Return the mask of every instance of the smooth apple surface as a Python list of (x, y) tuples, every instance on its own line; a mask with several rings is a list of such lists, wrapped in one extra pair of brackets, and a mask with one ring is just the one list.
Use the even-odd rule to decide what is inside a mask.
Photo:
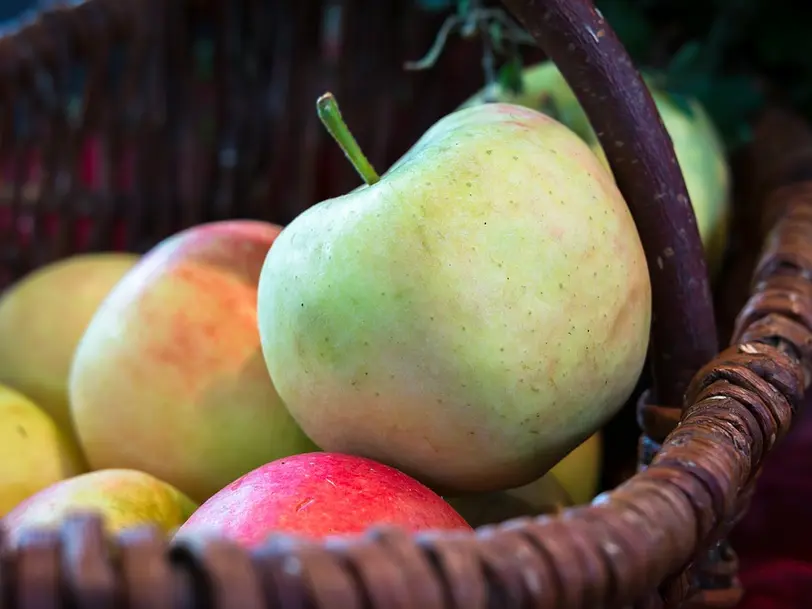
[(453, 113), (438, 122), (379, 182), (310, 208), (284, 229), (267, 257), (259, 286), (259, 323), (264, 355), (278, 392), (301, 427), (324, 450), (362, 455), (394, 466), (446, 494), (499, 490), (531, 483), (599, 428), (621, 407), (633, 389), (645, 360), (650, 324), (651, 289), (645, 257), (632, 217), (610, 174), (580, 138), (558, 122), (534, 110), (507, 104), (485, 104)]
[(45, 266), (29, 274), (3, 293), (0, 303), (0, 382), (21, 392), (46, 411), (69, 438), (74, 439), (68, 397), (68, 377), (75, 350), (92, 317), (106, 296), (139, 259), (136, 254), (107, 252), (77, 255)]
[(73, 444), (59, 428), (50, 416), (30, 400), (18, 392), (0, 385), (0, 519), (22, 501), (54, 483), (84, 472), (82, 461)]
[(25, 529), (56, 527), (71, 514), (92, 512), (101, 516), (106, 530), (112, 534), (131, 528), (147, 525), (156, 526), (166, 535), (177, 528), (195, 509), (196, 505), (180, 491), (148, 474), (139, 471), (114, 469), (91, 472), (55, 483), (24, 501), (8, 514), (2, 523), (14, 542)]
[(598, 492), (603, 462), (603, 445), (602, 434), (600, 430), (591, 436), (550, 469), (548, 475), (554, 477), (571, 499), (574, 505), (588, 504)]
[(513, 489), (470, 494), (457, 497), (446, 497), (447, 500), (472, 527), (479, 527), (501, 523), (508, 520), (525, 517), (533, 517), (546, 514), (554, 514), (573, 505), (572, 499), (557, 479), (549, 473), (527, 485)]
[(507, 490), (471, 494), (445, 498), (473, 527), (495, 524), (511, 519), (557, 513), (566, 508), (589, 503), (596, 494), (601, 470), (601, 452), (602, 444), (601, 433), (597, 432), (561, 460), (542, 477), (524, 486)]
[(226, 221), (192, 227), (170, 238), (148, 253), (113, 291), (94, 316), (77, 349), (70, 380), (70, 394), (75, 427), (92, 468), (130, 468), (145, 471), (177, 487), (197, 501), (203, 501), (225, 485), (261, 464), (289, 454), (313, 450), (314, 446), (295, 424), (276, 392), (263, 361), (257, 326), (257, 282), (263, 262), (281, 228), (275, 225), (252, 221)]
[[(677, 99), (658, 86), (659, 73), (643, 73), (664, 124), (672, 140), (677, 158), (691, 199), (710, 270), (714, 273), (719, 271), (727, 244), (730, 216), (731, 174), (722, 138), (707, 111), (697, 99), (683, 96)], [(511, 91), (496, 82), (465, 102), (463, 108), (483, 103), (491, 100), (512, 103), (539, 110), (561, 121), (587, 142), (606, 165), (605, 155), (584, 111), (572, 90), (555, 64), (549, 60), (525, 68), (522, 73), (523, 89), (518, 92)]]
[(211, 535), (232, 540), (249, 548), (261, 544), (271, 533), (289, 533), (316, 539), (331, 536), (361, 532), (373, 525), (387, 524), (413, 531), (436, 529), (449, 530), (468, 530), (472, 529), (459, 514), (437, 494), (410, 477), (395, 469), (361, 457), (329, 453), (310, 453), (282, 459), (256, 469), (224, 488), (201, 506), (178, 531), (177, 536)]

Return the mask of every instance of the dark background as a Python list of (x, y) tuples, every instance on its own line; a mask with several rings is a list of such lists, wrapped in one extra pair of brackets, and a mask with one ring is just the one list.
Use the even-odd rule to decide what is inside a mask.
[(38, 5), (38, 0), (2, 0), (0, 3), (0, 24), (17, 16), (27, 10)]
[[(698, 97), (708, 109), (732, 148), (748, 140), (751, 118), (769, 97), (780, 97), (812, 120), (812, 39), (809, 35), (809, 27), (812, 22), (812, 2), (793, 0), (594, 0), (617, 32), (638, 64), (663, 69), (665, 82), (661, 85), (674, 93)], [(71, 3), (76, 0), (0, 0), (0, 25), (9, 25), (9, 21), (31, 9)], [(471, 0), (413, 0), (426, 11), (449, 11)], [(481, 0), (488, 5), (499, 4), (498, 0)], [(267, 0), (272, 3), (286, 0)]]

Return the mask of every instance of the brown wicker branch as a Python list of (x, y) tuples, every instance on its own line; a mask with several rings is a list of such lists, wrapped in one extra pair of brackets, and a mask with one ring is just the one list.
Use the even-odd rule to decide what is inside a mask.
[(670, 141), (649, 92), (611, 27), (595, 9), (591, 0), (502, 0), (558, 66), (590, 118), (637, 224), (646, 254), (653, 287), (652, 355), (654, 400), (660, 405), (681, 406), (685, 389), (693, 374), (718, 351), (711, 295), (700, 238), (687, 191)]

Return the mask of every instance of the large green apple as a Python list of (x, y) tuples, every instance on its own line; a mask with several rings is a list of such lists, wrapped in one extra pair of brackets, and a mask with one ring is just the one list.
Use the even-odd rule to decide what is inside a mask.
[[(718, 272), (726, 248), (730, 208), (730, 170), (719, 133), (703, 106), (696, 99), (686, 98), (684, 103), (677, 103), (673, 97), (654, 84), (655, 74), (643, 74), (667, 131), (671, 137), (693, 206), (711, 273)], [(462, 107), (468, 107), (491, 101), (514, 103), (536, 109), (551, 115), (569, 127), (590, 145), (606, 165), (605, 158), (597, 137), (575, 95), (553, 62), (546, 61), (526, 68), (522, 73), (523, 87), (520, 92), (513, 92), (496, 83), (480, 92), (465, 102)]]
[(630, 213), (611, 176), (585, 144), (565, 126), (539, 112), (515, 105), (487, 104), (452, 113), (435, 124), (379, 181), (310, 208), (283, 230), (265, 260), (258, 289), (258, 318), (263, 352), (277, 392), (306, 433), (324, 450), (360, 454), (395, 466), (444, 492), (485, 491), (516, 487), (534, 481), (611, 417), (631, 393), (645, 359), (650, 323), (650, 283), (642, 246)]

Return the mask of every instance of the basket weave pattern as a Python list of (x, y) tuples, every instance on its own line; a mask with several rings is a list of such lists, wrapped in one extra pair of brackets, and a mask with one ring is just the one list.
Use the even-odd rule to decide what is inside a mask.
[[(696, 575), (735, 579), (722, 541), (743, 510), (763, 459), (788, 430), (812, 376), (812, 191), (808, 159), (782, 149), (785, 173), (773, 178), (764, 200), (770, 230), (754, 278), (751, 297), (738, 319), (731, 347), (715, 357), (715, 330), (700, 243), (681, 175), (649, 96), (613, 33), (587, 0), (509, 0), (505, 2), (561, 68), (589, 114), (638, 225), (651, 270), (655, 295), (654, 388), (641, 406), (646, 437), (654, 448), (641, 473), (587, 507), (570, 510), (559, 517), (517, 520), (478, 530), (476, 534), (407, 534), (380, 528), (361, 537), (314, 544), (278, 535), (251, 553), (222, 540), (165, 540), (150, 530), (134, 530), (110, 539), (94, 516), (73, 517), (58, 531), (29, 531), (14, 548), (0, 541), (0, 605), (12, 607), (176, 607), (317, 609), (442, 609), (517, 608), (671, 607), (692, 596)], [(1, 266), (8, 279), (33, 266), (83, 247), (98, 248), (119, 245), (135, 249), (187, 224), (239, 215), (286, 221), (320, 189), (312, 181), (320, 155), (313, 120), (282, 128), (270, 145), (284, 148), (276, 156), (264, 148), (262, 135), (247, 135), (249, 110), (260, 107), (260, 84), (228, 68), (247, 63), (236, 52), (231, 7), (239, 4), (259, 20), (271, 4), (300, 25), (316, 3), (204, 2), (98, 0), (55, 12), (21, 34), (0, 40), (0, 84), (6, 129), (0, 137), (0, 150), (11, 158), (11, 187), (0, 207), (12, 210), (7, 225), (0, 216)], [(187, 30), (167, 31), (205, 5), (218, 7), (224, 24), (218, 43), (217, 130), (211, 143), (202, 144), (186, 117), (158, 91), (170, 82), (165, 71), (185, 58), (167, 41), (184, 39)], [(66, 84), (53, 88), (44, 74), (68, 76), (56, 66), (83, 44), (93, 46), (92, 57), (110, 57), (120, 37), (137, 42), (129, 57), (137, 67), (124, 73), (139, 76), (116, 103), (101, 103), (110, 78), (100, 59), (89, 80), (86, 102), (79, 130), (71, 127)], [(306, 72), (285, 103), (291, 117), (320, 93), (306, 83), (325, 82), (324, 73)], [(18, 100), (25, 100), (48, 117), (43, 131), (21, 133), (14, 120)], [(298, 194), (271, 208), (262, 207), (274, 176)], [(93, 172), (94, 191), (79, 180), (89, 141), (100, 164)], [(308, 165), (293, 182), (284, 178), (294, 140), (297, 160)], [(77, 245), (77, 221), (92, 214), (88, 242)], [(31, 149), (45, 178), (31, 181)], [(392, 106), (377, 98), (386, 110), (378, 125), (392, 123)], [(30, 234), (20, 237), (19, 219), (29, 218)], [(713, 607), (713, 593), (692, 597)], [(292, 34), (315, 40), (310, 29)], [(260, 126), (274, 122), (260, 111)], [(29, 200), (24, 185), (38, 185)], [(381, 134), (382, 151), (393, 139)]]
[(340, 98), (343, 112), (376, 166), (389, 166), (438, 118), (460, 103), (458, 91), (474, 91), (483, 79), (474, 45), (457, 45), (444, 54), (438, 68), (403, 78), (402, 62), (420, 56), (432, 42), (443, 16), (420, 12), (414, 0), (371, 2), (319, 0), (89, 0), (74, 6), (50, 10), (12, 34), (0, 38), (0, 289), (32, 268), (79, 251), (110, 249), (145, 250), (173, 232), (197, 223), (247, 216), (285, 224), (314, 202), (347, 192), (357, 185), (357, 176), (320, 125), (315, 109), (315, 98), (329, 88)]

